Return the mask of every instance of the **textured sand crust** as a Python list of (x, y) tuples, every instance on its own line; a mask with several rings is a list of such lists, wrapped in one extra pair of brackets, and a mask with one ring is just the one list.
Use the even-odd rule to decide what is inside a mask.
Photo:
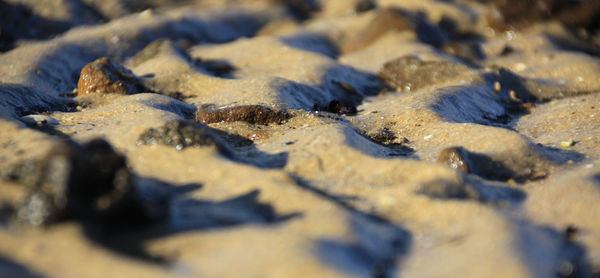
[[(378, 0), (370, 9), (357, 11), (358, 0), (301, 1), (141, 1), (109, 0), (46, 1), (4, 0), (0, 4), (15, 10), (28, 9), (30, 26), (16, 30), (0, 58), (0, 277), (597, 277), (600, 273), (600, 64), (593, 41), (600, 41), (600, 34), (589, 33), (585, 40), (557, 21), (539, 22), (505, 32), (490, 27), (487, 21), (491, 7), (475, 1)], [(86, 221), (65, 221), (43, 228), (19, 224), (10, 208), (19, 208), (29, 190), (20, 179), (11, 178), (16, 165), (42, 158), (67, 137), (81, 144), (102, 137), (126, 158), (140, 191), (151, 188), (184, 192), (169, 199), (169, 216), (151, 225), (133, 228), (99, 239)], [(130, 70), (144, 92), (94, 92), (87, 94), (75, 91), (83, 66), (104, 56)], [(139, 136), (178, 119), (205, 122), (211, 142), (187, 146), (156, 144)], [(449, 166), (450, 152), (455, 162), (468, 164), (468, 172)], [(438, 160), (445, 148), (457, 147)], [(319, 9), (313, 11), (307, 3), (316, 3)]]

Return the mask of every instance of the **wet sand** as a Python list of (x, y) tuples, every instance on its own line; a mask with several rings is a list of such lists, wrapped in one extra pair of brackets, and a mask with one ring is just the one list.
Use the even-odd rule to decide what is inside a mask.
[(600, 27), (600, 7), (594, 2), (563, 3), (559, 1), (309, 0), (102, 1), (90, 0), (56, 1), (0, 0), (0, 273), (0, 277), (596, 277), (600, 275)]

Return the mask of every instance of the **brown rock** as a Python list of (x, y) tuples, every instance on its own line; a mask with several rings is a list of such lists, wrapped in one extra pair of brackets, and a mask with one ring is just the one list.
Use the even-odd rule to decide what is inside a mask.
[(469, 164), (468, 155), (464, 148), (458, 147), (450, 147), (445, 149), (441, 152), (439, 157), (437, 161), (443, 163), (448, 164), (452, 168), (461, 170), (467, 173), (471, 172)]
[(133, 73), (119, 64), (113, 62), (106, 57), (102, 57), (84, 66), (81, 72), (78, 84), (77, 94), (82, 95), (92, 93), (104, 93), (127, 94), (139, 93), (145, 90), (144, 87)]
[(196, 120), (201, 123), (206, 124), (221, 122), (229, 122), (242, 121), (254, 124), (259, 124), (266, 125), (270, 123), (281, 123), (291, 117), (288, 113), (281, 111), (276, 111), (267, 107), (259, 105), (242, 105), (244, 106), (239, 106), (223, 108), (214, 108), (210, 106), (206, 106), (200, 107), (196, 115)]

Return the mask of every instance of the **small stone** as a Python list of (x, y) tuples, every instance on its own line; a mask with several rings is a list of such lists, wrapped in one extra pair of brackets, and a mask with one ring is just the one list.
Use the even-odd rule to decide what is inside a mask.
[(350, 103), (343, 103), (337, 100), (332, 100), (330, 103), (325, 106), (321, 106), (321, 105), (315, 103), (313, 106), (312, 110), (315, 111), (320, 112), (318, 111), (323, 111), (336, 114), (343, 116), (350, 115), (350, 116), (355, 115), (356, 115), (357, 111), (357, 107)]
[(525, 102), (527, 103), (522, 103), (521, 106), (523, 109), (528, 109), (526, 110), (532, 109), (536, 107), (535, 103), (529, 102)]
[(494, 83), (494, 93), (499, 94), (501, 90), (501, 86), (500, 82), (496, 81)]
[(93, 93), (103, 93), (126, 94), (140, 93), (146, 90), (146, 89), (132, 72), (120, 65), (112, 62), (108, 58), (104, 57), (91, 62), (82, 68), (78, 84), (78, 88), (77, 95), (83, 95)]
[(570, 139), (566, 141), (561, 141), (560, 143), (560, 147), (564, 149), (566, 149), (572, 147), (574, 144), (575, 146), (575, 141), (574, 141), (571, 139)]
[(568, 225), (570, 226), (567, 226), (564, 232), (565, 239), (569, 240), (567, 241), (571, 241), (575, 240), (576, 235), (578, 234), (579, 230), (578, 228), (572, 225)]
[(463, 148), (459, 147), (451, 147), (445, 149), (441, 152), (437, 162), (444, 163), (448, 165), (452, 168), (461, 170), (468, 174), (471, 170), (471, 167), (469, 165), (468, 153)]
[(518, 103), (520, 103), (522, 100), (519, 96), (514, 90), (510, 90), (509, 93), (509, 97), (511, 101)]

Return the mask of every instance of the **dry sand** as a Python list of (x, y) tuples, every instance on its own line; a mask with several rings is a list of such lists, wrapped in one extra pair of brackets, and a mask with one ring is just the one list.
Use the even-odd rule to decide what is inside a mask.
[[(50, 1), (2, 0), (2, 39), (0, 58), (0, 228), (0, 277), (600, 277), (600, 81), (599, 34), (592, 23), (571, 22), (567, 7), (554, 7), (553, 14), (529, 12), (531, 22), (509, 21), (515, 12), (506, 10), (504, 26), (497, 22), (500, 11), (478, 1), (390, 0), (269, 1), (265, 0), (158, 1), (96, 0)], [(129, 227), (126, 222), (120, 232), (97, 236), (98, 227), (79, 217), (38, 227), (21, 223), (16, 214), (34, 188), (25, 181), (36, 169), (14, 172), (17, 166), (40, 160), (67, 139), (81, 144), (102, 137), (126, 158), (137, 192), (152, 195), (155, 190), (184, 192), (169, 195), (166, 217), (141, 226)], [(136, 86), (123, 89), (100, 85), (96, 92), (75, 91), (83, 66), (103, 56), (131, 71), (119, 78)], [(203, 142), (193, 145), (146, 144), (143, 134), (177, 120), (195, 120), (197, 111), (208, 127), (191, 126)], [(92, 83), (100, 77), (86, 72)]]

